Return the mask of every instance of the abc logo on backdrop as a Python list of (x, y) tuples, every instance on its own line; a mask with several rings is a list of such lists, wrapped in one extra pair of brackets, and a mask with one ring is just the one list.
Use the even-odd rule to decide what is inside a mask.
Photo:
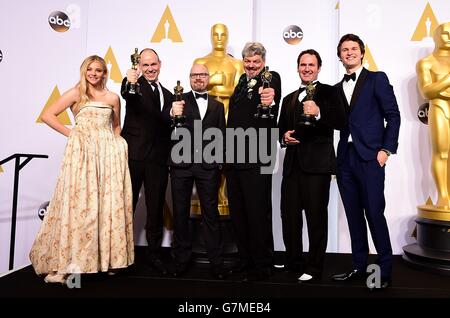
[(419, 108), (417, 112), (418, 119), (424, 124), (427, 125), (428, 123), (428, 119), (429, 103), (423, 103)]
[(50, 25), (55, 31), (60, 32), (65, 32), (70, 29), (71, 23), (71, 22), (69, 18), (66, 13), (59, 11), (53, 11), (49, 16), (48, 21)]
[(301, 28), (296, 25), (288, 25), (283, 31), (283, 38), (288, 44), (293, 45), (299, 44), (303, 37), (303, 32)]
[(47, 209), (50, 202), (48, 201), (46, 202), (45, 202), (39, 206), (38, 211), (38, 216), (40, 219), (42, 221), (47, 213)]

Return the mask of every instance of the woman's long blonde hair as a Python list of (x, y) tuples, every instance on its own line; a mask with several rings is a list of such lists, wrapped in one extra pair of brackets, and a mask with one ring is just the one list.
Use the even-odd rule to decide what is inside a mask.
[(79, 92), (79, 100), (73, 107), (73, 112), (76, 114), (78, 111), (80, 106), (86, 104), (92, 96), (89, 91), (87, 82), (86, 77), (87, 70), (90, 64), (94, 62), (97, 62), (101, 64), (103, 71), (102, 88), (105, 88), (108, 77), (108, 69), (106, 63), (104, 59), (96, 55), (93, 55), (86, 58), (83, 62), (80, 67), (80, 79), (76, 86)]

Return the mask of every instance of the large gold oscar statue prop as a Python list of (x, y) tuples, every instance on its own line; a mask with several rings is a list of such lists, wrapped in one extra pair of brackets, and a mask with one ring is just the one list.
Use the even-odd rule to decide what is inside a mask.
[(228, 29), (226, 25), (222, 24), (214, 24), (211, 29), (211, 34), (212, 52), (204, 57), (196, 59), (193, 63), (198, 64), (205, 64), (209, 70), (210, 78), (208, 89), (209, 95), (214, 96), (219, 101), (223, 103), (225, 107), (225, 113), (227, 117), (228, 112), (229, 100), (240, 77), (244, 71), (242, 61), (234, 58), (227, 53), (228, 35)]
[[(228, 29), (226, 25), (222, 24), (214, 24), (211, 29), (211, 34), (212, 52), (205, 56), (195, 60), (193, 64), (205, 64), (209, 70), (210, 78), (208, 89), (208, 94), (224, 104), (226, 117), (228, 113), (229, 100), (240, 77), (244, 73), (242, 61), (234, 58), (227, 53), (228, 33)], [(222, 172), (219, 191), (219, 211), (220, 215), (229, 215), (228, 202), (226, 193), (225, 178)], [(200, 214), (200, 205), (199, 200), (192, 200), (191, 211), (192, 214)]]
[(450, 275), (450, 200), (449, 196), (450, 180), (450, 75), (450, 21), (438, 26), (434, 32), (434, 38), (435, 47), (433, 53), (419, 61), (416, 68), (417, 72), (419, 89), (424, 97), (429, 100), (428, 122), (432, 149), (431, 164), (431, 172), (437, 189), (437, 200), (434, 205), (430, 197), (425, 204), (418, 207), (418, 213), (416, 233), (417, 243), (403, 247), (405, 253), (403, 257), (406, 261), (414, 265), (433, 271)]

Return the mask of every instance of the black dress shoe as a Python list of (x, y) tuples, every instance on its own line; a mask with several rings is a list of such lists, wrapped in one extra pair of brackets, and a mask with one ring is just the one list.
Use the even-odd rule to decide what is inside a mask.
[(163, 275), (167, 275), (168, 272), (166, 267), (162, 261), (158, 258), (154, 258), (156, 259), (152, 259), (149, 261), (149, 265), (160, 274)]
[(386, 279), (382, 278), (380, 283), (378, 287), (376, 283), (371, 283), (367, 285), (369, 291), (379, 291), (384, 290), (391, 286), (392, 282), (391, 283), (391, 279)]
[(355, 269), (345, 273), (333, 275), (331, 278), (335, 281), (352, 281), (365, 278), (367, 274), (362, 271)]
[(231, 270), (223, 265), (216, 265), (218, 266), (213, 266), (211, 269), (211, 274), (214, 279), (222, 280), (226, 279), (231, 272)]
[(186, 273), (188, 269), (188, 264), (186, 263), (180, 263), (177, 262), (173, 263), (169, 270), (170, 270), (171, 275), (174, 277), (180, 277)]
[(231, 272), (234, 273), (242, 273), (247, 271), (250, 270), (251, 267), (249, 263), (242, 261), (240, 261), (232, 267)]

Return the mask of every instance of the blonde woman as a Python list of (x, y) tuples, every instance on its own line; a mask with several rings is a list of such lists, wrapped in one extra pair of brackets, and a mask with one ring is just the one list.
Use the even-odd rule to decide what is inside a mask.
[[(117, 94), (109, 91), (105, 85), (108, 73), (106, 63), (101, 57), (93, 55), (85, 59), (80, 68), (80, 80), (77, 85), (66, 92), (43, 113), (42, 121), (60, 133), (68, 137), (60, 173), (53, 197), (48, 207), (46, 215), (30, 252), (30, 259), (37, 274), (47, 274), (44, 280), (48, 283), (64, 283), (69, 274), (78, 273), (113, 272), (116, 269), (124, 268), (134, 263), (134, 248), (132, 224), (132, 192), (128, 164), (127, 144), (120, 134), (120, 100)], [(68, 108), (72, 110), (76, 123), (74, 127), (68, 128), (58, 121), (57, 116)]]

